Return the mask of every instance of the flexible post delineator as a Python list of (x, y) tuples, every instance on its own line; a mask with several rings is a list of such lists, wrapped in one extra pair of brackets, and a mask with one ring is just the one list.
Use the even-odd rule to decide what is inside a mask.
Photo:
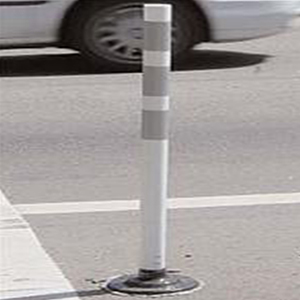
[(144, 39), (143, 62), (143, 91), (142, 114), (142, 131), (143, 155), (142, 178), (141, 204), (142, 226), (142, 249), (141, 274), (149, 271), (163, 273), (166, 267), (165, 257), (166, 249), (166, 226), (168, 171), (168, 153), (169, 143), (168, 139), (169, 125), (169, 79), (171, 60), (171, 5), (146, 5), (144, 13)]
[(188, 276), (169, 274), (166, 269), (166, 244), (167, 210), (168, 165), (169, 143), (168, 139), (169, 125), (169, 78), (171, 62), (171, 24), (172, 6), (167, 4), (145, 4), (144, 9), (144, 38), (143, 61), (143, 74), (142, 133), (143, 162), (142, 171), (141, 206), (142, 238), (141, 265), (137, 275), (126, 275), (118, 277), (109, 282), (107, 286), (108, 290), (131, 294), (168, 294), (191, 290), (199, 286), (198, 282)]

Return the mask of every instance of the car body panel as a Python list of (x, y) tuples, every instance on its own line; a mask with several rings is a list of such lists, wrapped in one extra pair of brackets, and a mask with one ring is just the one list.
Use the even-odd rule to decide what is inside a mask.
[[(3, 45), (16, 45), (28, 44), (32, 45), (41, 43), (45, 44), (58, 42), (60, 28), (67, 11), (78, 0), (47, 0), (43, 1), (39, 0), (0, 0), (0, 43)], [(24, 6), (21, 2), (32, 3)]]
[(24, 0), (17, 1), (11, 0), (6, 0), (4, 1), (0, 0), (0, 35), (1, 39), (21, 39), (26, 38), (32, 36), (36, 36), (38, 31), (38, 19), (41, 13), (42, 13), (40, 1), (38, 0), (33, 0), (29, 2)]
[[(285, 28), (289, 25), (293, 15), (296, 15), (298, 0), (193, 0), (203, 11), (208, 20), (210, 31), (209, 35), (212, 42), (222, 42), (244, 40), (277, 33)], [(60, 29), (66, 13), (78, 0), (0, 0), (0, 43), (2, 48), (9, 47), (16, 47), (24, 45), (39, 45), (59, 42), (60, 34)]]
[(202, 5), (209, 14), (209, 19), (213, 21), (211, 22), (212, 32), (212, 41), (220, 42), (235, 41), (256, 38), (277, 33), (289, 27), (293, 18), (296, 14), (297, 0), (274, 0), (200, 0), (196, 0)]

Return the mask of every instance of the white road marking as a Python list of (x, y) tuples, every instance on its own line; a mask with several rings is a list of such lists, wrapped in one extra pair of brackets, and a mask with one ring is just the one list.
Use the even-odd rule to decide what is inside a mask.
[(58, 267), (44, 250), (33, 232), (30, 228), (28, 224), (12, 206), (0, 190), (1, 215), (0, 220), (1, 231), (0, 229), (1, 245), (1, 258), (0, 277), (1, 281), (0, 290), (0, 299), (6, 299), (17, 298), (21, 299), (32, 296), (44, 296), (46, 298), (75, 300), (79, 300), (74, 289), (69, 282), (64, 276)]
[[(203, 197), (187, 198), (174, 198), (168, 200), (168, 208), (173, 209), (204, 208), (240, 206), (263, 205), (297, 204), (300, 204), (300, 193), (284, 193), (280, 194), (266, 194), (248, 195), (226, 196)], [(76, 213), (99, 212), (106, 212), (129, 211), (139, 209), (139, 200), (114, 200), (109, 201), (79, 202), (46, 203), (28, 204), (19, 204), (14, 206), (20, 214), (28, 215), (41, 214), (55, 214)]]

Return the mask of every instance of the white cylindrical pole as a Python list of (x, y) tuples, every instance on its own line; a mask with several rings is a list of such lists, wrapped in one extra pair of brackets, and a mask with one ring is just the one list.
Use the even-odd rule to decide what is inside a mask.
[(143, 91), (142, 114), (142, 133), (143, 153), (141, 203), (142, 229), (142, 252), (141, 271), (159, 271), (163, 272), (166, 266), (165, 260), (166, 244), (166, 226), (168, 171), (168, 146), (169, 100), (169, 77), (171, 61), (171, 6), (163, 4), (146, 4), (144, 7), (144, 38), (143, 61)]
[(143, 62), (143, 89), (142, 112), (142, 140), (143, 152), (141, 202), (142, 246), (141, 264), (138, 273), (133, 275), (124, 275), (115, 278), (107, 283), (107, 288), (111, 291), (116, 291), (121, 293), (150, 295), (178, 293), (199, 287), (199, 282), (189, 277), (176, 274), (169, 274), (166, 269), (166, 240), (167, 206), (168, 166), (169, 88), (169, 77), (171, 61), (171, 6), (166, 4), (145, 4), (144, 9), (144, 39)]

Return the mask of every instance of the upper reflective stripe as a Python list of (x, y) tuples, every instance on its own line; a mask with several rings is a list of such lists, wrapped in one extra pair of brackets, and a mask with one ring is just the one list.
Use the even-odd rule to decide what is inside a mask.
[(171, 52), (169, 51), (149, 51), (145, 50), (143, 53), (143, 64), (146, 66), (170, 66), (171, 62)]
[(169, 22), (171, 21), (172, 13), (172, 6), (169, 4), (145, 4), (144, 7), (144, 19), (145, 21), (154, 22)]
[(35, 0), (37, 1), (31, 0), (22, 1), (18, 0), (20, 1), (2, 1), (0, 2), (0, 6), (26, 6), (41, 5), (46, 3), (50, 1), (48, 0)]
[(144, 27), (144, 49), (150, 51), (170, 51), (171, 45), (171, 24), (169, 23), (157, 22), (145, 22)]

